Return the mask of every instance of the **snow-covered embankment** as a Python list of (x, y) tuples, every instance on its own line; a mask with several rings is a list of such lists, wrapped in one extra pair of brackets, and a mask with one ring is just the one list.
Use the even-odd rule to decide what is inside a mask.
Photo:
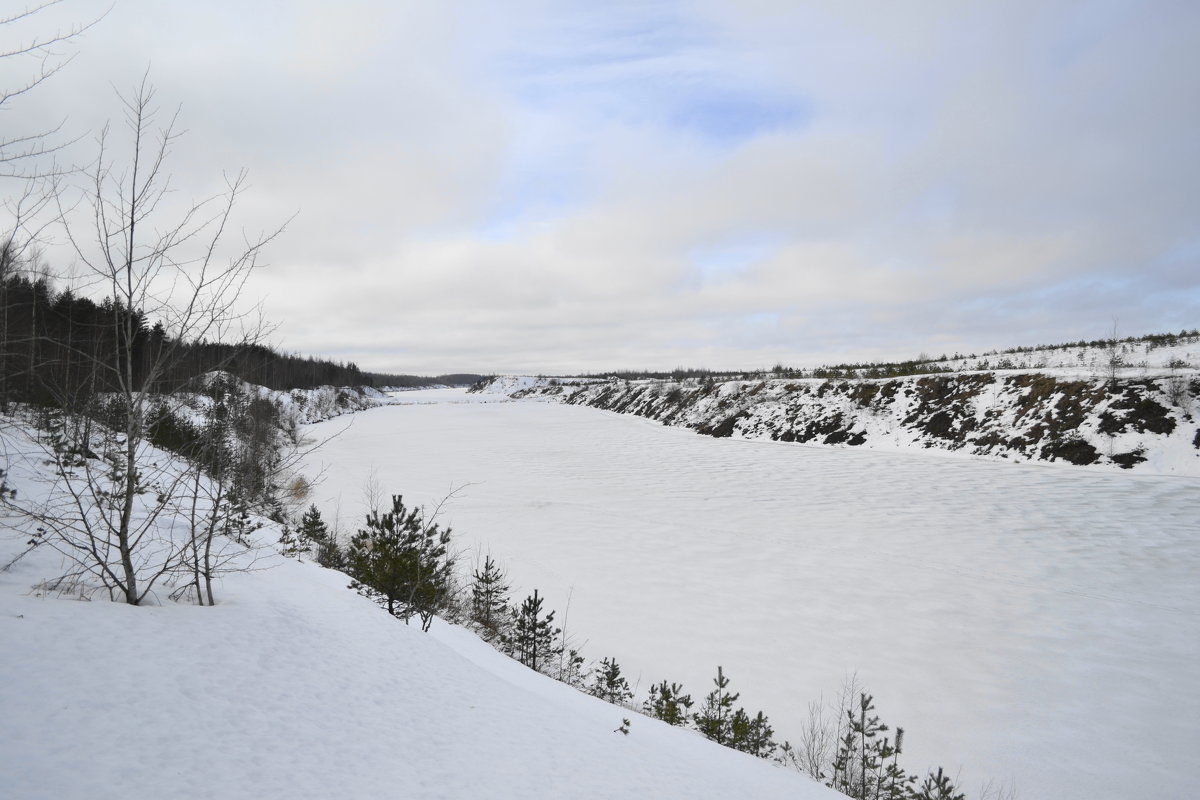
[(514, 398), (538, 398), (638, 415), (713, 436), (766, 439), (815, 445), (854, 446), (885, 450), (926, 449), (1018, 461), (1065, 462), (1078, 465), (1104, 465), (1162, 473), (1200, 475), (1200, 424), (1197, 420), (1200, 374), (1194, 370), (1116, 379), (1082, 376), (1063, 370), (1023, 372), (973, 372), (859, 380), (769, 378), (718, 382), (699, 380), (507, 380)]

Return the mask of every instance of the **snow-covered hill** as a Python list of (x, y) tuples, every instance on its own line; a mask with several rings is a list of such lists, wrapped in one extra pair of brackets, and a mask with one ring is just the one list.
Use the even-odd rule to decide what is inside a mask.
[[(266, 544), (279, 535), (271, 525), (260, 531), (263, 547), (242, 557), (251, 571), (230, 573), (219, 582), (217, 607), (170, 603), (165, 587), (148, 608), (116, 604), (90, 586), (69, 581), (53, 592), (45, 583), (70, 569), (49, 546), (27, 551), (29, 523), (7, 511), (0, 519), (0, 790), (5, 798), (342, 798), (712, 797), (834, 798), (840, 796), (796, 773), (710, 743), (699, 736), (616, 708), (523, 668), (464, 630), (438, 623), (428, 635), (406, 626), (347, 588), (345, 575), (271, 554)], [(11, 419), (0, 425), (0, 458), (7, 485), (24, 501), (36, 503), (48, 492), (43, 454), (31, 445), (29, 431)], [(173, 469), (169, 456), (148, 449), (145, 454), (167, 472)], [(173, 536), (177, 520), (162, 518), (157, 532)], [(624, 716), (634, 718), (628, 736), (616, 732)]]

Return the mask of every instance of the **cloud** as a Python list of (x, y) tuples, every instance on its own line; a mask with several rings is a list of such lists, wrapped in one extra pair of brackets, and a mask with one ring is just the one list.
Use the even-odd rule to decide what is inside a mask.
[(1194, 325), (1200, 316), (1200, 140), (1200, 8), (1188, 3), (1074, 2), (958, 3), (755, 2), (479, 3), (213, 3), (183, 5), (124, 0), (81, 44), (77, 61), (21, 107), (32, 118), (50, 119), (70, 108), (73, 124), (92, 128), (115, 110), (108, 84), (127, 85), (150, 64), (165, 107), (179, 100), (188, 132), (173, 161), (178, 185), (200, 196), (218, 185), (221, 167), (249, 167), (253, 186), (242, 209), (248, 228), (267, 227), (299, 212), (255, 282), (287, 348), (345, 358), (379, 370), (569, 371), (620, 366), (751, 366), (988, 347), (1103, 335), (1115, 315), (1130, 332)]

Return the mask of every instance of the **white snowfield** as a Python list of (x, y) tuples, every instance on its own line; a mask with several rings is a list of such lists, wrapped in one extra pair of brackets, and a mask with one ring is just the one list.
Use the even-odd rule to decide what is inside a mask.
[(1140, 340), (1088, 345), (1064, 345), (1049, 347), (1028, 348), (1021, 352), (996, 352), (936, 361), (920, 356), (918, 360), (957, 370), (1016, 369), (1024, 371), (1047, 369), (1083, 377), (1106, 373), (1115, 366), (1118, 377), (1131, 378), (1152, 377), (1166, 375), (1177, 369), (1200, 369), (1200, 337), (1182, 331), (1173, 341)]
[[(58, 557), (41, 547), (0, 573), (0, 793), (7, 800), (185, 798), (530, 798), (832, 798), (841, 796), (799, 775), (589, 697), (526, 669), (487, 646), (471, 633), (438, 622), (428, 635), (400, 622), (348, 589), (345, 575), (275, 555), (258, 561), (255, 572), (228, 575), (218, 586), (218, 605), (212, 609), (172, 603), (137, 608), (115, 603), (94, 592), (90, 602), (37, 592), (33, 587), (65, 570)], [(37, 457), (17, 428), (0, 424), (0, 454), (8, 485), (29, 501), (47, 491)], [(0, 515), (0, 568), (23, 552), (27, 538), (17, 518)], [(628, 736), (615, 732), (625, 716), (633, 719)], [(266, 529), (262, 539), (272, 541), (279, 531)]]
[(1200, 478), (1038, 464), (707, 437), (633, 416), (534, 401), (468, 403), (472, 395), (447, 391), (406, 393), (398, 405), (358, 413), (351, 428), (316, 451), (305, 468), (325, 475), (314, 495), (329, 520), (339, 513), (346, 533), (360, 521), (364, 486), (372, 475), (382, 490), (428, 506), (462, 486), (444, 511), (468, 562), (488, 552), (509, 569), (516, 601), (537, 587), (590, 659), (614, 656), (644, 696), (649, 685), (667, 678), (701, 698), (721, 664), (748, 711), (765, 710), (780, 738), (798, 738), (813, 700), (832, 695), (853, 671), (873, 694), (883, 722), (906, 729), (904, 765), (914, 773), (942, 764), (973, 798), (987, 779), (1013, 784), (1020, 798), (1080, 800), (1193, 797), (1200, 733)]

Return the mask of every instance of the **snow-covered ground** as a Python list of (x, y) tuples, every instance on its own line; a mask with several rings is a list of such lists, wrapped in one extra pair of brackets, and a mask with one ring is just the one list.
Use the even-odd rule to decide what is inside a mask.
[(1200, 369), (1200, 336), (1184, 334), (1169, 342), (1148, 340), (1122, 341), (1107, 344), (1047, 346), (1027, 349), (1022, 352), (980, 354), (970, 357), (962, 356), (928, 363), (956, 370), (980, 370), (1013, 369), (1029, 370), (1046, 369), (1079, 377), (1106, 376), (1114, 369), (1119, 377), (1150, 377), (1168, 374), (1174, 369)]
[(345, 527), (360, 519), (364, 485), (372, 475), (381, 489), (427, 505), (462, 487), (445, 512), (469, 558), (488, 551), (507, 565), (520, 593), (538, 588), (563, 619), (591, 659), (614, 656), (644, 691), (653, 681), (672, 680), (701, 697), (720, 663), (749, 710), (766, 710), (781, 737), (797, 737), (811, 701), (837, 691), (846, 675), (857, 670), (885, 722), (906, 728), (906, 764), (913, 772), (941, 763), (973, 794), (984, 778), (1013, 782), (1022, 798), (1190, 797), (1200, 748), (1200, 571), (1200, 480), (942, 457), (703, 437), (643, 419), (578, 407), (531, 402), (474, 404), (460, 391), (408, 392), (397, 405), (358, 413), (351, 428), (316, 451), (307, 468), (325, 475), (315, 494), (328, 517), (339, 511)]
[[(638, 716), (626, 737), (615, 731), (628, 713), (527, 670), (461, 629), (438, 623), (428, 636), (395, 620), (347, 588), (345, 575), (260, 553), (253, 572), (230, 574), (220, 581), (216, 608), (171, 603), (139, 608), (108, 602), (95, 592), (90, 603), (32, 589), (64, 571), (60, 559), (44, 546), (9, 564), (26, 546), (19, 518), (0, 512), (0, 568), (0, 617), (0, 796), (13, 799), (106, 798), (518, 798), (539, 797), (833, 798), (841, 796), (797, 774)], [(37, 501), (46, 490), (42, 458), (17, 424), (0, 423), (0, 469), (21, 500)], [(162, 454), (146, 453), (167, 473), (173, 468)]]

